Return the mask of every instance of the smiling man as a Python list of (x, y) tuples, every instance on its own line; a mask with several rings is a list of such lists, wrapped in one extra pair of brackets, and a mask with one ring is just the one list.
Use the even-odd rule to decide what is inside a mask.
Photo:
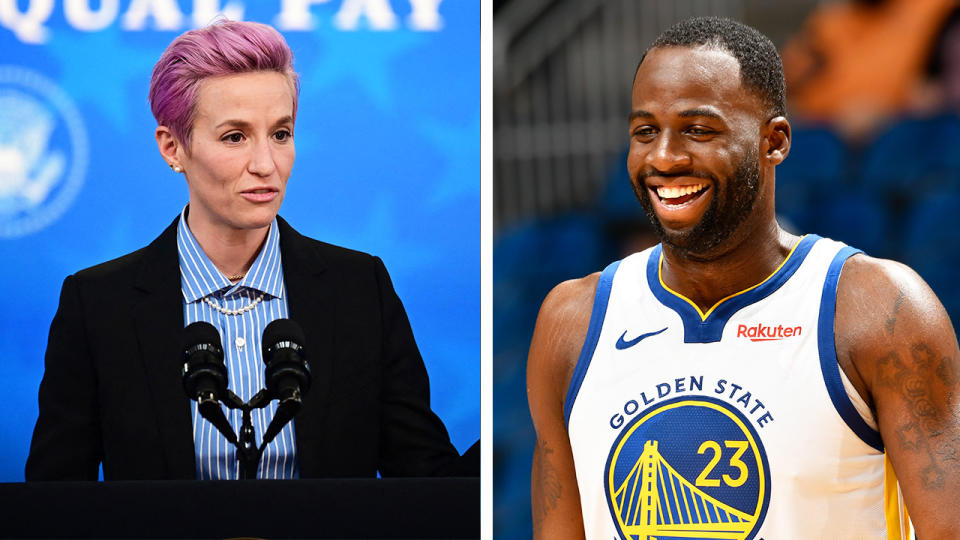
[(700, 18), (681, 22), (663, 33), (645, 54), (636, 71), (629, 120), (630, 146), (628, 168), (635, 193), (659, 233), (661, 244), (611, 264), (604, 271), (558, 285), (543, 302), (531, 346), (528, 367), (528, 398), (537, 436), (531, 483), (536, 538), (907, 538), (911, 518), (921, 538), (957, 538), (960, 529), (953, 513), (960, 503), (960, 355), (951, 322), (933, 292), (912, 270), (895, 262), (875, 259), (840, 243), (812, 234), (797, 238), (778, 227), (774, 209), (775, 168), (789, 154), (791, 131), (786, 115), (782, 66), (775, 46), (754, 29), (728, 19)]

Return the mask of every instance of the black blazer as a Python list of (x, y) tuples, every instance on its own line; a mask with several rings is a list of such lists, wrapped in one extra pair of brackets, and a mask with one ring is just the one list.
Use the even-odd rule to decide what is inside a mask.
[[(25, 470), (26, 480), (96, 479), (101, 461), (105, 480), (196, 479), (191, 404), (183, 389), (181, 377), (181, 342), (184, 324), (175, 221), (146, 248), (66, 277), (58, 309), (51, 326), (39, 396), (39, 414)], [(428, 476), (447, 473), (458, 456), (443, 425), (429, 407), (428, 378), (404, 310), (380, 258), (305, 238), (278, 217), (281, 253), (290, 315), (304, 330), (313, 383), (294, 422), (300, 477), (374, 477), (379, 469), (383, 476)]]

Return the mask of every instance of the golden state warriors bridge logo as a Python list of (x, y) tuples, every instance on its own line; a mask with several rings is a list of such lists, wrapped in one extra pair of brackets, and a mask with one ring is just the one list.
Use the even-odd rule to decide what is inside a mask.
[(769, 501), (770, 487), (769, 465), (760, 439), (749, 421), (727, 403), (705, 396), (686, 396), (658, 403), (639, 414), (625, 427), (614, 443), (607, 461), (604, 480), (609, 508), (623, 540), (707, 539), (750, 540), (754, 538), (764, 518)]

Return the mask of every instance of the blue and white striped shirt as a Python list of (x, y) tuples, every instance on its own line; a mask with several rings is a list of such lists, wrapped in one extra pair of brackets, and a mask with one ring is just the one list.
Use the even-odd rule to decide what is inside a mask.
[[(246, 402), (265, 385), (261, 346), (262, 331), (274, 319), (289, 318), (280, 256), (278, 226), (275, 218), (271, 225), (264, 245), (245, 277), (233, 285), (208, 258), (187, 226), (185, 208), (179, 221), (177, 237), (182, 291), (184, 299), (184, 325), (199, 321), (209, 322), (220, 332), (228, 375), (228, 387)], [(198, 414), (197, 405), (194, 401), (192, 409), (197, 476), (201, 480), (239, 479), (239, 468), (235, 447), (211, 424)], [(264, 450), (257, 475), (258, 479), (278, 479), (299, 477), (292, 420)], [(278, 404), (274, 399), (266, 408), (252, 411), (251, 416), (258, 446)], [(222, 308), (236, 310), (249, 305), (262, 295), (262, 301), (252, 309), (237, 315), (229, 315), (213, 309), (205, 298)], [(242, 417), (241, 410), (231, 411), (223, 408), (235, 431), (239, 435)]]

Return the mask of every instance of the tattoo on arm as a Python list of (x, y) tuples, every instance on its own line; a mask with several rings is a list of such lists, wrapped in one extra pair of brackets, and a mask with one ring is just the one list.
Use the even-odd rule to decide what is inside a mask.
[(953, 388), (958, 383), (957, 374), (949, 357), (943, 357), (941, 360), (937, 368), (936, 374), (943, 384)]
[(894, 391), (908, 405), (909, 419), (895, 429), (896, 441), (902, 451), (925, 457), (928, 464), (921, 470), (920, 480), (926, 490), (938, 490), (944, 487), (947, 471), (957, 472), (960, 468), (960, 432), (949, 408), (957, 382), (956, 365), (959, 359), (947, 357), (938, 358), (933, 349), (926, 342), (917, 342), (911, 348), (912, 362), (906, 362), (893, 350), (878, 361), (878, 385)]
[(562, 488), (557, 471), (550, 457), (555, 451), (547, 445), (546, 441), (538, 438), (534, 455), (534, 475), (536, 479), (532, 485), (533, 526), (535, 532), (539, 531), (541, 525), (549, 513), (557, 507), (562, 494)]
[(904, 300), (904, 294), (902, 290), (900, 290), (898, 296), (894, 302), (893, 310), (891, 314), (887, 317), (885, 324), (886, 329), (889, 334), (893, 334), (898, 312)]

